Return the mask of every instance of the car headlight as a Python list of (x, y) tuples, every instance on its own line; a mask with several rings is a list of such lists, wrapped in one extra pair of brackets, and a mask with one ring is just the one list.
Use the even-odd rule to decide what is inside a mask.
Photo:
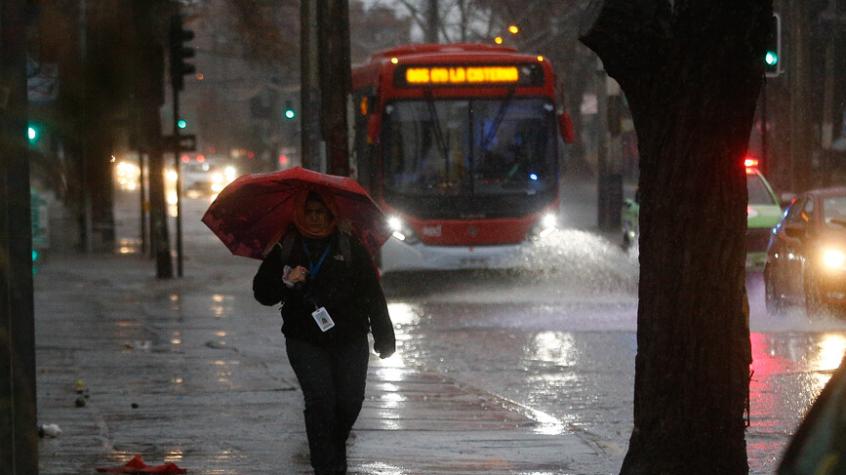
[(823, 267), (830, 270), (836, 270), (843, 269), (846, 264), (846, 253), (840, 249), (834, 248), (823, 248), (821, 255), (821, 259)]
[(176, 183), (177, 180), (179, 176), (176, 170), (172, 169), (173, 168), (168, 168), (165, 172), (165, 176), (166, 182), (171, 183)]
[(542, 217), (541, 222), (543, 229), (553, 229), (557, 227), (557, 216), (553, 213), (549, 212), (551, 213), (547, 213)]
[(399, 217), (395, 216), (390, 216), (387, 221), (389, 228), (393, 231), (397, 232), (402, 230), (402, 221)]
[(400, 217), (394, 215), (388, 217), (387, 222), (388, 227), (392, 232), (392, 236), (400, 241), (410, 244), (415, 244), (418, 240), (412, 229), (404, 223)]

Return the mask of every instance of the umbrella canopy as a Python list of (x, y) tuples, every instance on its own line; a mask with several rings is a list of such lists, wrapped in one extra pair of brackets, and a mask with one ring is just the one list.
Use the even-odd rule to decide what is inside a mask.
[(271, 173), (247, 175), (238, 178), (222, 190), (201, 219), (223, 243), (236, 255), (261, 259), (269, 252), (273, 245), (281, 240), (293, 223), (297, 207), (302, 204), (302, 194), (314, 191), (332, 198), (337, 214), (336, 219), (341, 229), (348, 229), (374, 256), (390, 235), (383, 213), (361, 185), (352, 178), (324, 174), (299, 167)]

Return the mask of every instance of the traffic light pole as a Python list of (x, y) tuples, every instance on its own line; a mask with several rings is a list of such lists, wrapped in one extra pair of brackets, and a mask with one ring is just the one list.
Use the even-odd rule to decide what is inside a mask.
[(0, 5), (0, 106), (0, 473), (12, 475), (38, 474), (38, 455), (35, 344), (31, 242), (31, 219), (29, 177), (29, 163), (27, 155), (27, 112), (25, 26), (25, 0), (4, 0)]
[(185, 60), (194, 56), (194, 49), (184, 44), (194, 38), (193, 31), (184, 29), (182, 23), (182, 17), (177, 13), (171, 19), (169, 33), (171, 86), (173, 103), (173, 132), (171, 148), (174, 155), (174, 164), (176, 175), (176, 227), (177, 277), (183, 277), (182, 212), (182, 178), (180, 156), (182, 147), (180, 143), (179, 128), (180, 117), (179, 102), (179, 93), (184, 87), (183, 76), (195, 72), (194, 64), (186, 63)]

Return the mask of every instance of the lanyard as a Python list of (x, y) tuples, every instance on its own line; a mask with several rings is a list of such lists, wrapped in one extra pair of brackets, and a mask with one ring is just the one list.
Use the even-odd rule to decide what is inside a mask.
[(316, 263), (312, 261), (311, 255), (305, 242), (303, 242), (303, 248), (305, 253), (308, 260), (309, 268), (309, 277), (312, 279), (316, 278), (317, 274), (318, 274), (325, 259), (328, 255), (331, 249), (331, 243), (327, 243), (325, 248), (322, 254)]

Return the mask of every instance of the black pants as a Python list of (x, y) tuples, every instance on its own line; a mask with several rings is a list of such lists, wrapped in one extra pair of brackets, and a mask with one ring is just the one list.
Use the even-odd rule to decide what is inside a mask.
[(311, 464), (317, 474), (346, 474), (346, 441), (363, 404), (369, 355), (368, 338), (364, 335), (342, 345), (323, 347), (290, 338), (286, 340), (287, 355), (302, 389), (305, 402), (305, 421), (310, 451)]

